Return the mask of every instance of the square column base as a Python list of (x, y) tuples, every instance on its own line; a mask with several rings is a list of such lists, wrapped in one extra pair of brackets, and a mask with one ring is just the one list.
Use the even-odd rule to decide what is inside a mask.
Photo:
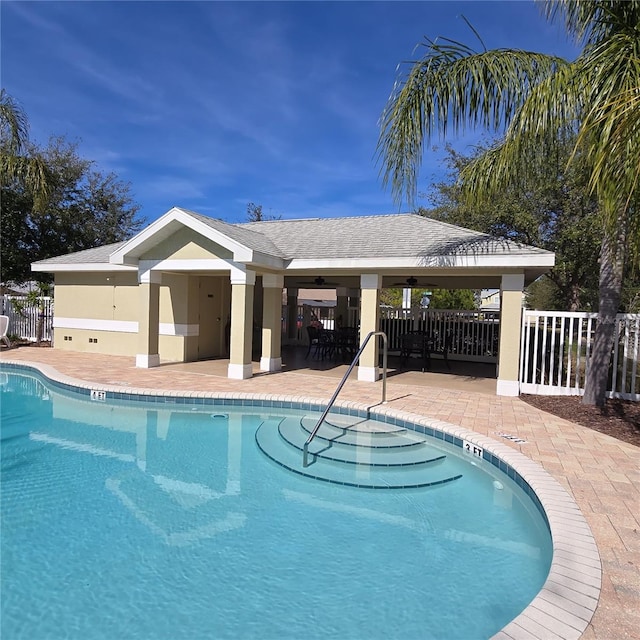
[(496, 387), (496, 395), (503, 396), (519, 396), (520, 392), (520, 385), (519, 381), (515, 380), (504, 380), (498, 379)]
[(233, 379), (247, 379), (253, 377), (253, 368), (252, 364), (233, 364), (231, 362), (228, 366), (228, 378)]
[(260, 371), (266, 371), (271, 372), (280, 371), (282, 368), (282, 357), (274, 358), (266, 357), (262, 357), (260, 361)]
[(159, 366), (160, 362), (159, 354), (136, 354), (136, 368), (150, 368), (154, 367)]
[(380, 379), (379, 367), (369, 367), (359, 366), (358, 369), (357, 379), (360, 381), (369, 382), (376, 382)]

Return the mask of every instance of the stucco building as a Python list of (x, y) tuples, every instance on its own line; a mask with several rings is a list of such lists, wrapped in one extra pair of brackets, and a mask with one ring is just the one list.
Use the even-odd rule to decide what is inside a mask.
[[(398, 214), (340, 218), (285, 220), (232, 224), (175, 207), (128, 241), (35, 262), (32, 270), (55, 274), (55, 348), (133, 356), (138, 367), (154, 367), (162, 361), (176, 362), (229, 357), (228, 377), (242, 379), (252, 376), (252, 356), (256, 343), (260, 345), (260, 368), (276, 372), (282, 367), (282, 301), (285, 288), (291, 302), (289, 309), (296, 313), (297, 290), (322, 277), (337, 289), (337, 314), (348, 297), (359, 299), (360, 337), (379, 328), (379, 290), (409, 280), (417, 287), (499, 289), (501, 297), (501, 322), (497, 394), (518, 394), (518, 363), (521, 307), (523, 288), (554, 265), (554, 254), (538, 248), (518, 244), (413, 214)], [(372, 340), (361, 356), (358, 371), (359, 380), (378, 380), (378, 345)]]

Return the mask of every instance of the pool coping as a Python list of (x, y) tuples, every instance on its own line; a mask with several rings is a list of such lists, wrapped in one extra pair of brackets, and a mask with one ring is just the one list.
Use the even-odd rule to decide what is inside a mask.
[[(601, 589), (602, 571), (600, 556), (592, 532), (577, 504), (564, 488), (538, 463), (504, 444), (468, 429), (442, 421), (380, 405), (370, 405), (353, 401), (337, 401), (335, 406), (340, 412), (372, 415), (385, 421), (407, 422), (422, 428), (432, 429), (448, 436), (440, 438), (457, 446), (467, 443), (482, 450), (481, 457), (500, 469), (500, 461), (515, 471), (518, 475), (533, 491), (544, 512), (551, 533), (553, 553), (550, 570), (544, 585), (529, 605), (505, 627), (493, 636), (491, 640), (578, 640), (585, 631), (597, 607)], [(281, 406), (289, 403), (315, 408), (324, 404), (316, 398), (294, 395), (235, 392), (178, 391), (147, 389), (106, 384), (92, 383), (63, 374), (50, 365), (40, 363), (3, 359), (1, 363), (9, 368), (32, 368), (50, 380), (72, 391), (84, 390), (90, 398), (93, 391), (111, 394), (114, 399), (161, 398), (182, 399), (184, 403), (211, 400), (231, 400), (256, 406)]]

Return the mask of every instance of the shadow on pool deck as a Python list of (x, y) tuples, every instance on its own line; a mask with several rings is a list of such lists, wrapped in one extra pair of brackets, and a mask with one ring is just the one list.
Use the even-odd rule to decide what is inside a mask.
[[(388, 360), (387, 380), (389, 385), (410, 385), (418, 387), (430, 387), (495, 395), (496, 385), (495, 365), (491, 364), (456, 361), (450, 361), (448, 369), (443, 359), (432, 358), (430, 370), (422, 372), (420, 362), (413, 358), (403, 369), (398, 356), (390, 356)], [(329, 359), (322, 359), (310, 356), (305, 358), (306, 347), (284, 347), (282, 351), (282, 371), (335, 379), (336, 386), (347, 371), (349, 364)], [(226, 378), (229, 359), (209, 359), (187, 363), (161, 363), (160, 368), (174, 369), (192, 373)], [(255, 378), (273, 374), (259, 370), (259, 359), (253, 359), (253, 372)], [(349, 379), (357, 381), (357, 370), (353, 370)]]

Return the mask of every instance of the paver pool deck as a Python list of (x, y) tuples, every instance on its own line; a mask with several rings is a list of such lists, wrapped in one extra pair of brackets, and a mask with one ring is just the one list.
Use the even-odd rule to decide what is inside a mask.
[[(414, 372), (399, 373), (387, 379), (387, 407), (463, 427), (512, 448), (543, 467), (575, 501), (591, 530), (599, 552), (601, 567), (601, 586), (596, 610), (581, 638), (585, 640), (631, 640), (640, 638), (640, 448), (541, 411), (517, 398), (499, 397), (494, 394), (495, 380)], [(0, 361), (51, 366), (64, 376), (102, 386), (154, 391), (270, 394), (327, 401), (333, 393), (344, 367), (322, 370), (303, 368), (272, 374), (258, 373), (248, 380), (226, 379), (226, 360), (163, 365), (149, 369), (136, 368), (134, 358), (61, 351), (49, 348), (22, 347), (2, 350)], [(358, 382), (355, 378), (348, 381), (340, 395), (341, 399), (371, 406), (378, 405), (381, 397), (381, 383)], [(545, 639), (544, 625), (537, 634), (528, 636), (525, 630), (519, 637)], [(563, 635), (561, 622), (553, 635)]]

